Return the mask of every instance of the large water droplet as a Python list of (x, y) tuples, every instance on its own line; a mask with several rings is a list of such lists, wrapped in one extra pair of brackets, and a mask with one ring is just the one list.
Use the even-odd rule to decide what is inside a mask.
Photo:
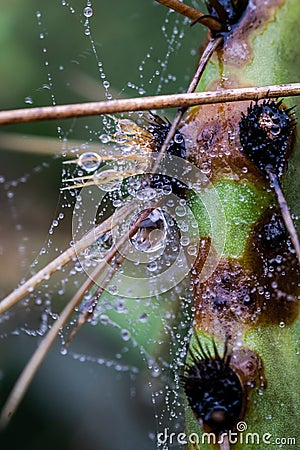
[(105, 144), (109, 142), (110, 142), (111, 139), (109, 135), (107, 134), (103, 134), (100, 136), (100, 140), (101, 140), (103, 144)]
[(104, 171), (96, 172), (94, 175), (94, 180), (95, 184), (100, 185), (101, 185), (101, 189), (107, 192), (110, 192), (119, 189), (122, 183), (123, 179), (121, 173), (115, 170), (106, 170)]
[(84, 10), (84, 16), (88, 18), (92, 16), (93, 14), (93, 9), (90, 7), (85, 7)]
[[(140, 251), (149, 253), (154, 252), (164, 247), (166, 243), (168, 226), (163, 211), (158, 208), (152, 210), (146, 218), (142, 220), (137, 231), (131, 238), (131, 242), (136, 249)], [(141, 212), (135, 219), (133, 223), (135, 223), (141, 216), (145, 212)]]
[(78, 165), (83, 168), (86, 172), (92, 172), (96, 170), (97, 170), (101, 163), (101, 156), (94, 152), (86, 152), (88, 153), (84, 153), (79, 157), (78, 161)]

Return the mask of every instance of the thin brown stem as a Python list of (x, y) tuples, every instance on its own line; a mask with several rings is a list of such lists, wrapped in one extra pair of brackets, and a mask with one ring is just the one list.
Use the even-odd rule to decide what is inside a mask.
[[(122, 263), (125, 258), (125, 255), (120, 255), (117, 260), (110, 268), (105, 278), (101, 284), (96, 291), (91, 300), (79, 317), (77, 323), (75, 327), (71, 332), (65, 344), (65, 348), (67, 348), (79, 330), (93, 315), (99, 299), (110, 281), (113, 277), (115, 273), (116, 268)], [(126, 251), (123, 250), (123, 253), (126, 253)]]
[(267, 170), (267, 172), (274, 189), (278, 202), (285, 225), (290, 237), (296, 253), (299, 262), (300, 264), (300, 247), (298, 235), (294, 224), (285, 198), (278, 178), (276, 174), (271, 170)]
[[(69, 337), (66, 342), (65, 346), (67, 347), (79, 330), (93, 315), (99, 299), (108, 284), (113, 277), (117, 268), (122, 264), (130, 248), (128, 244), (125, 246), (126, 239), (123, 241), (124, 237), (123, 236), (121, 245), (123, 246), (122, 250), (122, 254), (119, 254), (115, 261), (110, 267), (105, 277), (89, 302), (85, 306), (84, 311), (80, 315), (78, 319), (76, 327), (71, 332)], [(139, 216), (135, 222), (130, 228), (127, 234), (127, 240), (131, 238), (136, 232), (142, 221), (146, 219), (152, 209), (146, 209)], [(117, 245), (118, 250), (120, 247), (120, 241)], [(156, 204), (152, 206), (158, 206), (158, 202)]]
[(204, 16), (204, 14), (193, 8), (177, 0), (155, 0), (159, 3), (169, 8), (194, 21)]
[(74, 297), (72, 299), (66, 306), (57, 320), (56, 320), (47, 334), (31, 357), (18, 379), (5, 404), (0, 415), (0, 430), (5, 428), (8, 424), (13, 415), (25, 394), (33, 378), (55, 340), (59, 332), (74, 311), (74, 309), (80, 302), (83, 296), (89, 287), (90, 278), (81, 286), (81, 287)]
[(106, 102), (93, 102), (78, 104), (71, 104), (34, 108), (29, 108), (13, 110), (9, 110), (0, 112), (0, 124), (5, 125), (19, 123), (25, 123), (43, 120), (50, 120), (65, 119), (75, 117), (93, 116), (103, 114), (111, 114), (136, 111), (143, 111), (151, 109), (161, 109), (179, 107), (188, 107), (207, 104), (231, 102), (250, 100), (258, 100), (264, 98), (275, 98), (300, 95), (300, 83), (287, 84), (231, 89), (219, 91), (210, 91), (195, 93), (187, 93), (145, 97), (141, 98), (114, 100)]
[[(197, 69), (188, 88), (187, 93), (189, 94), (194, 92), (197, 87), (201, 77), (210, 58), (213, 53), (217, 48), (223, 41), (223, 37), (218, 37), (218, 38), (210, 40), (203, 53), (201, 56)], [(186, 107), (180, 107), (173, 121), (169, 131), (163, 144), (160, 150), (154, 166), (152, 170), (156, 172), (160, 162), (163, 155), (167, 150), (168, 147), (176, 132), (178, 126), (184, 114), (188, 108)]]
[(201, 77), (208, 62), (210, 58), (216, 49), (221, 45), (223, 41), (223, 37), (219, 36), (221, 37), (211, 39), (207, 45), (204, 51), (201, 56), (197, 69), (189, 86), (187, 93), (193, 93), (196, 89)]
[[(90, 277), (85, 282), (66, 306), (59, 317), (55, 322), (34, 353), (25, 367), (18, 379), (3, 408), (0, 417), (0, 430), (6, 427), (14, 414), (25, 394), (31, 382), (60, 331), (74, 311), (75, 307), (80, 303), (85, 293), (89, 291), (97, 279), (105, 270), (107, 266), (112, 260), (121, 250), (137, 230), (141, 222), (149, 212), (146, 209), (131, 227), (129, 231), (125, 233), (107, 254), (103, 262), (99, 264)], [(115, 264), (108, 271), (104, 279), (101, 283), (96, 292), (95, 296), (99, 298), (109, 282), (115, 274)], [(78, 322), (77, 326), (68, 339), (67, 344), (68, 344), (80, 327), (86, 322), (87, 316), (84, 314), (82, 322)], [(117, 264), (121, 263), (125, 257), (122, 253)]]

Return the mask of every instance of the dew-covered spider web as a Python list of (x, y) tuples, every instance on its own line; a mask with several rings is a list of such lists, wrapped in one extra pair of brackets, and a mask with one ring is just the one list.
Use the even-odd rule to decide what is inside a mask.
[[(137, 205), (133, 212), (116, 224), (113, 233), (105, 234), (51, 276), (46, 275), (42, 283), (28, 291), (24, 298), (2, 315), (0, 320), (1, 352), (0, 378), (1, 384), (0, 400), (3, 404), (18, 375), (33, 352), (68, 302), (122, 234), (134, 221), (138, 212), (148, 210), (146, 218), (154, 230), (151, 245), (138, 235), (132, 238), (130, 250), (122, 250), (122, 265), (113, 260), (110, 264), (119, 272), (108, 283), (97, 305), (92, 319), (80, 329), (67, 349), (64, 345), (98, 285), (89, 293), (63, 329), (35, 379), (12, 423), (4, 435), (4, 448), (46, 449), (54, 447), (58, 449), (151, 449), (157, 447), (156, 436), (166, 428), (177, 433), (184, 430), (184, 401), (179, 379), (182, 372), (191, 324), (191, 303), (189, 278), (180, 267), (185, 254), (196, 256), (197, 229), (186, 203), (168, 183), (164, 187), (164, 178), (151, 188), (141, 181), (141, 174), (148, 168), (141, 142), (150, 141), (142, 132), (156, 116), (135, 114), (114, 118), (105, 116), (7, 127), (1, 130), (1, 148), (2, 162), (0, 171), (1, 195), (1, 298), (36, 273), (65, 250), (73, 246), (90, 230), (124, 206)], [(3, 109), (114, 99), (185, 91), (197, 62), (198, 49), (204, 37), (199, 27), (189, 28), (188, 21), (151, 1), (110, 2), (100, 1), (59, 1), (43, 3), (32, 0), (23, 4), (10, 4), (5, 7), (6, 25), (0, 35), (5, 55), (1, 99)], [(179, 178), (190, 171), (188, 167), (178, 174), (171, 162), (166, 173)], [(160, 117), (172, 119), (174, 111), (159, 111)], [(140, 159), (132, 158), (133, 149), (141, 154)]]

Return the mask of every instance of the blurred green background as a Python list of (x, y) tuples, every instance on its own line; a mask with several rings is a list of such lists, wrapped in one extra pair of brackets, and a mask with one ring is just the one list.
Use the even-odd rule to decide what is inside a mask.
[[(83, 11), (87, 5), (86, 1), (68, 1), (12, 0), (8, 2), (1, 0), (0, 30), (1, 80), (0, 109), (9, 109), (45, 105), (69, 103), (106, 99), (98, 63), (101, 62), (112, 94), (115, 98), (149, 95), (183, 91), (188, 84), (196, 63), (198, 48), (203, 38), (201, 27), (189, 28), (188, 24), (151, 0), (114, 1), (96, 0), (92, 2), (93, 13), (87, 27)], [(147, 370), (138, 351), (131, 351), (122, 363), (140, 367), (140, 374), (121, 373), (94, 362), (80, 362), (70, 355), (61, 356), (59, 341), (46, 359), (8, 430), (0, 436), (0, 449), (45, 450), (55, 448), (59, 450), (138, 449), (150, 449), (156, 446), (148, 436), (160, 430), (155, 415), (163, 405), (152, 405), (151, 390), (159, 388), (159, 379), (149, 388)], [(0, 254), (0, 293), (3, 298), (24, 278), (29, 278), (31, 264), (49, 239), (48, 231), (52, 221), (61, 209), (59, 192), (62, 174), (62, 149), (71, 141), (97, 143), (101, 127), (99, 117), (61, 122), (48, 122), (2, 127), (0, 134), (1, 163), (0, 168)], [(28, 331), (40, 328), (41, 307), (33, 311), (31, 302), (28, 307), (20, 306), (0, 322), (0, 402), (2, 406), (19, 373), (36, 347), (39, 337)], [(112, 328), (101, 332), (98, 327), (86, 327), (77, 338), (75, 349), (81, 354), (110, 359), (124, 347), (118, 332)], [(70, 222), (70, 211), (64, 210), (65, 218), (51, 238), (53, 242), (47, 255), (40, 258), (40, 265), (48, 262), (57, 249), (67, 248), (71, 239)], [(74, 290), (70, 285), (64, 297), (51, 300), (58, 312)], [(55, 278), (48, 291), (56, 292), (59, 282)], [(93, 44), (85, 31), (90, 26)], [(41, 297), (48, 292), (44, 288)]]

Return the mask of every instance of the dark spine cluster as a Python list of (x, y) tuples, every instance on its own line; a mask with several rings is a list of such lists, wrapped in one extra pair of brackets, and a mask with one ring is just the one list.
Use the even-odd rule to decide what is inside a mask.
[(186, 364), (184, 376), (182, 378), (182, 382), (190, 406), (195, 416), (205, 429), (218, 435), (225, 433), (234, 428), (242, 414), (243, 408), (243, 398), (244, 394), (242, 384), (237, 374), (230, 366), (230, 355), (227, 350), (227, 345), (225, 345), (224, 356), (220, 356), (214, 343), (214, 355), (211, 354), (208, 349), (204, 350), (198, 338), (197, 340), (198, 348), (190, 351), (191, 358), (193, 363)]
[[(152, 114), (147, 120), (149, 124), (147, 128), (153, 137), (152, 139), (154, 150), (158, 152), (166, 139), (168, 133), (170, 129), (171, 125), (169, 121), (163, 119), (156, 115)], [(174, 136), (169, 145), (167, 149), (167, 154), (175, 156), (182, 158), (185, 158), (186, 154), (184, 138), (182, 134), (177, 131)]]
[(244, 152), (255, 165), (265, 174), (271, 169), (276, 173), (278, 177), (281, 177), (286, 167), (288, 158), (291, 152), (295, 125), (295, 120), (291, 113), (291, 110), (285, 109), (281, 101), (265, 100), (261, 103), (251, 104), (246, 114), (243, 115), (239, 125), (241, 146)]
[[(147, 120), (148, 124), (147, 130), (152, 134), (152, 145), (154, 152), (158, 153), (160, 150), (167, 136), (171, 126), (169, 122), (156, 115), (152, 114)], [(158, 173), (152, 175), (150, 185), (156, 189), (163, 189), (170, 185), (173, 193), (180, 198), (185, 198), (187, 193), (185, 185), (179, 181), (176, 177), (172, 178)], [(166, 151), (167, 155), (182, 158), (184, 159), (186, 155), (185, 141), (183, 135), (177, 130)]]

